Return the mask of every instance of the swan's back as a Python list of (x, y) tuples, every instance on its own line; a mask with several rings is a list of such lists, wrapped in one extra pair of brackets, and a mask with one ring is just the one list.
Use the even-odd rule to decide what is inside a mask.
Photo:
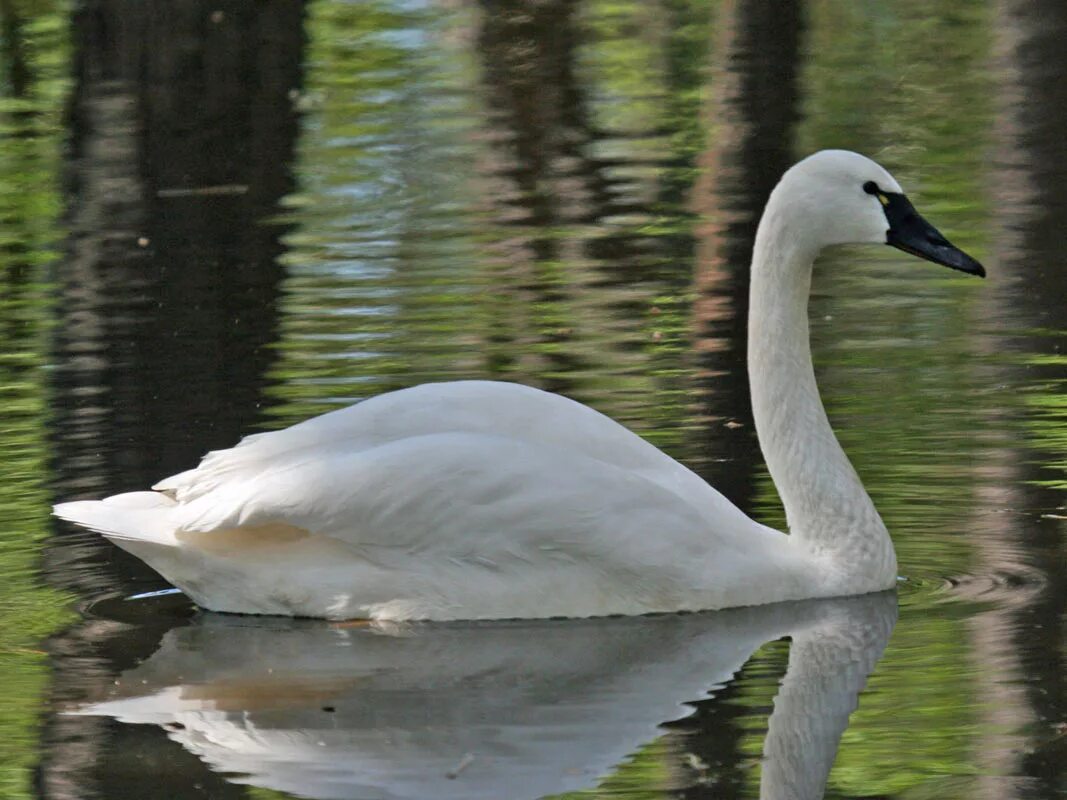
[(472, 380), (420, 385), (374, 397), (348, 407), (330, 412), (282, 430), (248, 436), (233, 448), (210, 452), (197, 468), (165, 479), (152, 487), (183, 503), (201, 497), (229, 481), (244, 479), (332, 453), (349, 454), (408, 438), (444, 433), (486, 434), (572, 452), (637, 474), (689, 500), (707, 504), (718, 513), (740, 512), (702, 479), (620, 424), (589, 407), (562, 396), (514, 383)]

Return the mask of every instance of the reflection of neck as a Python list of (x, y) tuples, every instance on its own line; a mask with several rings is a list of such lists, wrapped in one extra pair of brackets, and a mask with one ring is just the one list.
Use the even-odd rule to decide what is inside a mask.
[[(895, 606), (890, 614), (836, 614), (794, 636), (787, 667), (769, 722), (765, 743), (760, 796), (763, 800), (817, 800), (823, 797), (826, 781), (850, 715), (856, 708), (858, 695), (883, 651), (895, 622)], [(875, 596), (870, 599), (876, 603), (887, 598)]]
[(846, 588), (849, 593), (888, 588), (896, 578), (896, 563), (888, 533), (856, 473), (834, 436), (818, 393), (811, 359), (807, 310), (812, 264), (820, 246), (803, 234), (810, 229), (789, 204), (781, 187), (771, 195), (757, 234), (752, 265), (748, 361), (754, 417), (761, 448), (786, 511), (790, 532), (813, 553), (831, 555), (843, 561), (856, 583)]

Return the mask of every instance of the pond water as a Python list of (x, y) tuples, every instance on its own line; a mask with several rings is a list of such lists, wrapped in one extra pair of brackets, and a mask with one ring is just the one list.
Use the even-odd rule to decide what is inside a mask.
[[(382, 0), (242, 3), (13, 0), (0, 6), (0, 797), (355, 798), (717, 797), (1050, 798), (1067, 794), (1067, 269), (1061, 254), (1067, 226), (1067, 6), (1055, 0), (808, 0), (506, 0), (494, 3)], [(563, 393), (608, 413), (691, 467), (762, 522), (785, 523), (753, 432), (744, 366), (747, 265), (758, 212), (779, 174), (799, 156), (826, 146), (863, 150), (892, 170), (927, 217), (988, 267), (988, 281), (971, 280), (882, 247), (833, 252), (817, 264), (810, 317), (818, 378), (834, 426), (894, 536), (902, 578), (898, 593), (718, 613), (626, 619), (363, 628), (199, 613), (146, 567), (100, 539), (49, 518), (51, 502), (142, 488), (245, 436), (420, 381), (475, 377), (513, 380)]]

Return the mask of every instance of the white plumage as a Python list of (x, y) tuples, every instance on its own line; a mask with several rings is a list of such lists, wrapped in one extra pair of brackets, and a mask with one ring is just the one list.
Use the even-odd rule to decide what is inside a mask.
[(143, 559), (204, 608), (223, 611), (336, 618), (453, 619), (603, 615), (705, 609), (873, 591), (894, 585), (896, 562), (886, 529), (831, 431), (814, 384), (808, 345), (806, 307), (812, 260), (823, 246), (844, 242), (885, 242), (890, 224), (879, 200), (861, 188), (870, 180), (894, 194), (900, 189), (884, 169), (857, 154), (827, 150), (789, 170), (770, 198), (757, 238), (753, 266), (749, 364), (757, 431), (790, 520), (791, 537), (754, 522), (699, 477), (608, 417), (569, 399), (514, 384), (482, 381), (430, 384), (390, 393), (282, 430), (248, 437), (232, 449), (210, 453), (197, 468), (162, 480), (152, 491), (57, 505), (54, 513), (96, 531)]

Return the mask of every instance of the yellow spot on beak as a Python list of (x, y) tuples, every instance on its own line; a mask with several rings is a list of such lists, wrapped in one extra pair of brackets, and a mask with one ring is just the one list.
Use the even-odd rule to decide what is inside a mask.
[(889, 202), (889, 198), (885, 194), (879, 193), (877, 196), (883, 206), (888, 206)]

